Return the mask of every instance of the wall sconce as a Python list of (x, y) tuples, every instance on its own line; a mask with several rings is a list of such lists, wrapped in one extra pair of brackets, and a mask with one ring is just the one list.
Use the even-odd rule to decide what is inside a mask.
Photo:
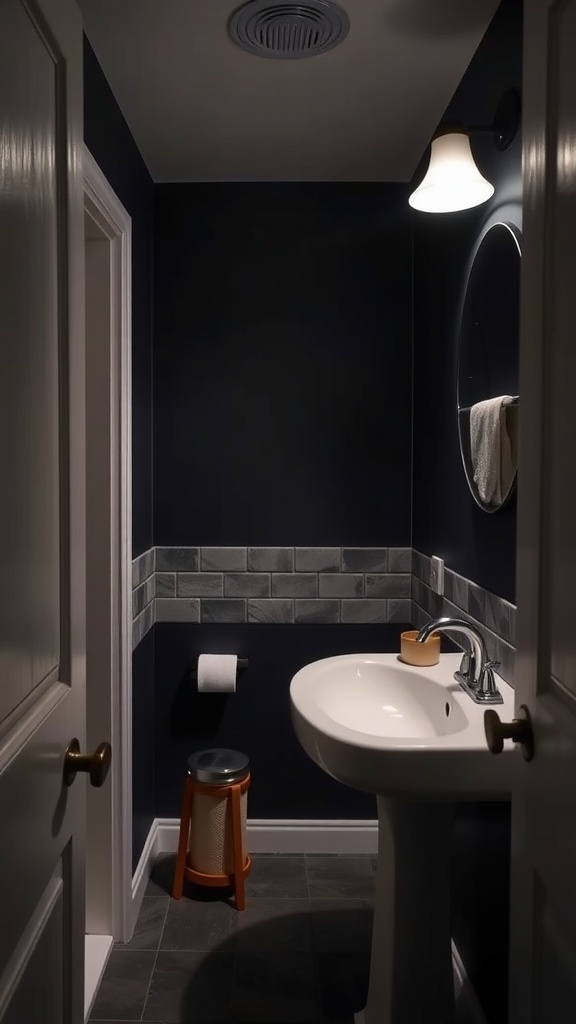
[(430, 162), (425, 177), (409, 198), (409, 203), (413, 208), (423, 212), (440, 213), (454, 212), (474, 207), (488, 200), (494, 194), (494, 186), (483, 177), (475, 163), (471, 150), (469, 134), (487, 131), (493, 134), (495, 146), (500, 151), (505, 151), (511, 145), (519, 126), (521, 109), (520, 98), (516, 90), (510, 89), (502, 98), (497, 108), (493, 123), (489, 126), (474, 127), (467, 130), (446, 126), (439, 129), (431, 144)]

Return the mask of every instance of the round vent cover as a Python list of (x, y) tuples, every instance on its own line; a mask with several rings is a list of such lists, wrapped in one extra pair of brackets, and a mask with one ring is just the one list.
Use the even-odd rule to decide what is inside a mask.
[(288, 3), (284, 0), (251, 0), (233, 13), (229, 22), (229, 34), (234, 41), (250, 52), (268, 58), (284, 59), (312, 57), (327, 51), (342, 42), (349, 30), (349, 20), (346, 12), (335, 3), (324, 0), (307, 0), (303, 3)]

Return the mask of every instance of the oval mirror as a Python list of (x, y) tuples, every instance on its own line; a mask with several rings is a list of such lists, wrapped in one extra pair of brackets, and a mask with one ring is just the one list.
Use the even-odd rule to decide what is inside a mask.
[(520, 278), (521, 249), (517, 229), (499, 221), (489, 227), (480, 240), (473, 256), (464, 289), (459, 326), (457, 366), (457, 412), (460, 452), (469, 488), (477, 504), (487, 512), (497, 511), (510, 499), (516, 483), (518, 413)]

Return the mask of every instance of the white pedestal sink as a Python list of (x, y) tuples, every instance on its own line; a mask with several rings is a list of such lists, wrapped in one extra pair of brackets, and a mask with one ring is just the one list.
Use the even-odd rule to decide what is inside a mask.
[[(507, 741), (503, 757), (493, 758), (486, 747), (483, 725), (484, 707), (475, 704), (452, 678), (462, 656), (455, 654), (442, 655), (438, 666), (417, 668), (403, 664), (395, 654), (360, 654), (329, 658), (307, 665), (294, 676), (290, 688), (293, 725), (300, 742), (313, 761), (340, 782), (377, 795), (379, 835), (375, 909), (369, 990), (366, 1008), (356, 1019), (367, 1024), (453, 1024), (454, 1013), (449, 896), (449, 848), (455, 801), (461, 800), (504, 799), (510, 797), (513, 743)], [(496, 680), (505, 702), (500, 710), (504, 718), (513, 719), (513, 691), (501, 678)]]

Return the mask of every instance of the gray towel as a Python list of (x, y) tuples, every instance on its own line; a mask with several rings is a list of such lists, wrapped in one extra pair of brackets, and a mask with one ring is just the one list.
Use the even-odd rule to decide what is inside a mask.
[(470, 437), (473, 477), (480, 498), (485, 504), (500, 505), (507, 497), (513, 484), (516, 473), (516, 444), (512, 443), (507, 424), (506, 409), (514, 400), (513, 396), (499, 396), (478, 403), (472, 406), (470, 414)]

